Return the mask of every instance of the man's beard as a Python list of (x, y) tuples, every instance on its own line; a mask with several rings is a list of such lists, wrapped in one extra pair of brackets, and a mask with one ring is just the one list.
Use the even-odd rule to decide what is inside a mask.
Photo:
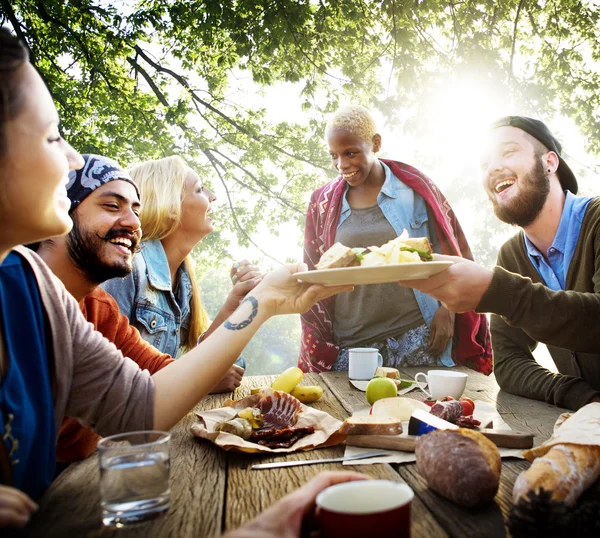
[(518, 180), (519, 194), (505, 205), (498, 204), (494, 198), (491, 199), (495, 215), (503, 222), (521, 227), (525, 227), (532, 223), (538, 216), (542, 210), (550, 191), (550, 183), (542, 162), (540, 158), (536, 156), (536, 160), (530, 171), (522, 178)]
[(125, 277), (130, 274), (132, 267), (125, 262), (109, 265), (101, 260), (98, 253), (105, 242), (114, 237), (124, 236), (132, 240), (132, 253), (136, 250), (139, 241), (138, 237), (125, 229), (113, 228), (103, 237), (80, 227), (76, 215), (72, 213), (73, 227), (67, 238), (66, 244), (70, 256), (73, 261), (86, 275), (91, 281), (99, 284), (109, 279)]

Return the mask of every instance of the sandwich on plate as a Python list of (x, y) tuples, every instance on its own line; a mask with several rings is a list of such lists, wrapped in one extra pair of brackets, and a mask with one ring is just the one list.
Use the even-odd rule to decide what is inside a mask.
[(361, 248), (349, 248), (340, 243), (336, 243), (324, 253), (320, 260), (315, 266), (318, 270), (356, 266), (371, 267), (376, 266), (431, 261), (433, 252), (431, 245), (427, 237), (409, 238), (404, 231), (402, 235), (381, 246), (372, 246), (367, 249)]

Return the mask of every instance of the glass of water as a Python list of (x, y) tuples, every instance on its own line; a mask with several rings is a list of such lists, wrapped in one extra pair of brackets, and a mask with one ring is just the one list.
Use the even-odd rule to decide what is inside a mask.
[(103, 439), (98, 444), (100, 475), (100, 491), (103, 525), (113, 527), (121, 527), (147, 521), (159, 517), (169, 509), (170, 497), (169, 478), (170, 470), (169, 447), (170, 434), (162, 431), (138, 431), (111, 436)]

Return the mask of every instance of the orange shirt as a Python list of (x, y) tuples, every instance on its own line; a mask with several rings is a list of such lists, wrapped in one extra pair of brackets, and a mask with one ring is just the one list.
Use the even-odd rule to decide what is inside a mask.
[[(79, 304), (82, 313), (89, 322), (121, 351), (124, 356), (128, 357), (137, 363), (141, 369), (147, 370), (152, 374), (174, 361), (168, 354), (163, 354), (143, 339), (136, 328), (130, 325), (127, 317), (120, 313), (118, 305), (112, 296), (98, 286), (94, 291), (87, 295)], [(86, 458), (95, 451), (97, 443), (100, 437), (89, 428), (84, 426), (78, 420), (65, 416), (60, 429), (57, 444), (57, 461), (64, 463), (76, 461)]]

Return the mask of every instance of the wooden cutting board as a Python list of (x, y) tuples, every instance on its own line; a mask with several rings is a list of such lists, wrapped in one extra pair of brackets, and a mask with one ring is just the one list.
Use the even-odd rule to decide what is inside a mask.
[[(359, 447), (376, 448), (414, 452), (416, 436), (405, 434), (398, 435), (351, 435), (347, 436), (346, 444)], [(479, 429), (477, 430), (484, 435), (499, 447), (504, 448), (510, 448), (525, 449), (533, 447), (533, 434), (525, 432), (520, 432), (509, 430)]]

